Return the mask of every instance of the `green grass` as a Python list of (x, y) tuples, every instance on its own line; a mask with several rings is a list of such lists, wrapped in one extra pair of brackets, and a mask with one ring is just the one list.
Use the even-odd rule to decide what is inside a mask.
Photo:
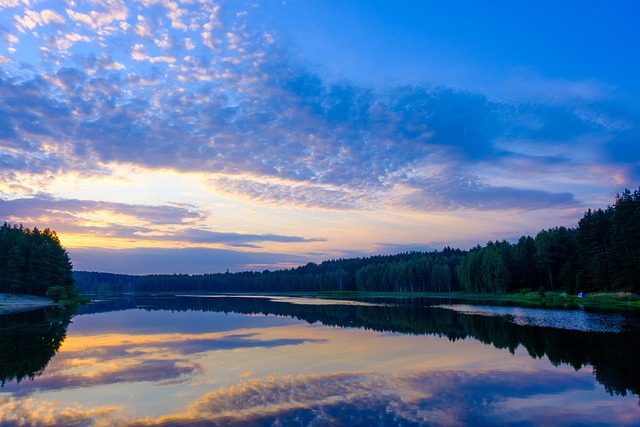
[(508, 301), (521, 305), (546, 307), (555, 307), (559, 306), (568, 307), (576, 307), (611, 308), (640, 308), (640, 296), (629, 293), (598, 293), (588, 294), (583, 299), (577, 296), (559, 292), (546, 292), (543, 294), (536, 292), (530, 292), (523, 294), (517, 294), (509, 295)]
[(598, 293), (588, 294), (583, 298), (563, 292), (532, 292), (526, 291), (514, 294), (482, 294), (458, 292), (444, 292), (440, 293), (432, 292), (368, 292), (346, 291), (334, 291), (313, 293), (315, 297), (326, 298), (347, 299), (373, 297), (415, 297), (438, 298), (453, 298), (484, 301), (504, 301), (526, 307), (553, 308), (569, 308), (590, 307), (606, 309), (611, 308), (623, 308), (640, 309), (640, 295), (629, 293)]

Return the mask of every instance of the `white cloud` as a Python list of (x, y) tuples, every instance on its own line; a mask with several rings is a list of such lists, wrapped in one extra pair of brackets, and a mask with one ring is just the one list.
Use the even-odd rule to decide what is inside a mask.
[(176, 58), (172, 56), (151, 56), (146, 53), (144, 49), (144, 45), (140, 44), (135, 44), (132, 50), (131, 57), (134, 61), (148, 61), (151, 63), (174, 63), (176, 60)]
[(135, 44), (132, 50), (131, 56), (133, 60), (138, 61), (144, 61), (148, 59), (150, 57), (144, 51), (144, 45), (140, 44)]
[(135, 28), (135, 32), (138, 36), (142, 37), (146, 37), (150, 38), (153, 37), (153, 31), (151, 27), (151, 23), (148, 19), (141, 15), (138, 15), (137, 18), (139, 22)]
[(23, 17), (16, 15), (14, 17), (17, 23), (17, 27), (19, 31), (23, 32), (27, 29), (32, 30), (38, 26), (42, 26), (46, 24), (59, 24), (61, 25), (65, 23), (65, 19), (55, 11), (50, 9), (46, 9), (39, 12), (32, 10), (25, 10)]
[(37, 12), (30, 10), (25, 10), (25, 16), (21, 17), (17, 15), (14, 17), (17, 23), (17, 27), (19, 31), (23, 32), (27, 29), (32, 30), (38, 26), (44, 24), (40, 16)]
[(162, 38), (155, 38), (154, 40), (154, 44), (159, 47), (165, 49), (172, 47), (174, 43), (172, 39), (170, 38), (168, 34), (164, 34)]
[(187, 31), (188, 27), (182, 21), (182, 17), (186, 14), (185, 10), (179, 8), (175, 2), (172, 1), (165, 4), (169, 9), (169, 11), (167, 15), (171, 21), (171, 28), (178, 29), (183, 31)]
[(17, 7), (19, 4), (20, 6), (20, 1), (16, 0), (0, 0), (0, 8), (10, 8)]
[(265, 40), (268, 44), (274, 44), (275, 42), (275, 38), (269, 33), (264, 31), (263, 36)]
[(97, 29), (97, 24), (93, 21), (92, 17), (87, 14), (76, 12), (71, 9), (66, 9), (66, 12), (70, 19), (76, 22), (81, 23), (85, 25), (94, 30)]
[(226, 33), (227, 41), (228, 39), (230, 49), (235, 50), (239, 50), (242, 40), (240, 36), (236, 34), (229, 32)]
[(47, 40), (49, 47), (58, 51), (60, 55), (65, 55), (68, 50), (77, 42), (85, 42), (89, 43), (93, 41), (90, 37), (76, 33), (71, 33), (63, 35), (57, 37), (53, 37), (45, 36), (46, 41)]
[(158, 56), (154, 57), (150, 57), (149, 60), (152, 63), (174, 63), (176, 60), (176, 58), (171, 56)]
[(78, 33), (70, 33), (65, 35), (65, 38), (70, 41), (75, 42), (83, 41), (89, 43), (93, 40), (91, 38), (85, 35), (82, 35)]
[(108, 70), (122, 70), (126, 68), (126, 67), (124, 64), (113, 61), (106, 65), (105, 66), (104, 68)]
[(82, 24), (95, 31), (101, 36), (110, 35), (117, 32), (127, 26), (126, 19), (128, 18), (129, 10), (124, 0), (104, 0), (98, 4), (105, 10), (101, 11), (97, 10), (92, 10), (87, 13), (79, 12), (69, 8), (65, 10), (70, 19), (78, 23)]
[(59, 14), (57, 12), (50, 9), (44, 9), (40, 14), (42, 18), (45, 23), (50, 23), (63, 24), (66, 22), (64, 18)]
[(203, 32), (200, 33), (203, 39), (203, 44), (208, 47), (214, 50), (217, 50), (221, 42), (221, 40), (214, 34), (214, 30), (220, 29), (223, 26), (218, 16), (220, 10), (220, 6), (216, 5), (213, 10), (209, 17), (209, 21), (203, 26)]
[(6, 38), (9, 43), (15, 44), (19, 42), (19, 40), (17, 36), (11, 33), (6, 33)]
[(8, 58), (1, 55), (0, 56), (0, 63), (11, 63), (12, 61)]

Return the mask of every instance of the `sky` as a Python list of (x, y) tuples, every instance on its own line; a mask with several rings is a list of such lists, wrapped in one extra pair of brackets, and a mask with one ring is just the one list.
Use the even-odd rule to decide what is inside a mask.
[(510, 240), (556, 226), (575, 226), (587, 208), (603, 208), (615, 202), (615, 194), (640, 186), (640, 4), (635, 1), (363, 1), (56, 0), (0, 0), (0, 221), (56, 230), (76, 270), (137, 274), (205, 273), (286, 268), (323, 260), (455, 247), (465, 249), (494, 240)]

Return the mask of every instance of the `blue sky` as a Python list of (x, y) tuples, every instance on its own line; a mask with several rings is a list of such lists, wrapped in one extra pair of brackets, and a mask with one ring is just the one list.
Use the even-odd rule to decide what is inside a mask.
[(255, 1), (218, 2), (205, 0), (75, 1), (0, 0), (0, 220), (57, 230), (77, 269), (126, 273), (194, 273), (289, 267), (312, 261), (411, 250), (433, 250), (448, 245), (465, 249), (495, 239), (512, 239), (558, 225), (574, 226), (587, 208), (606, 207), (623, 188), (637, 188), (640, 181), (639, 28), (640, 5), (632, 1), (595, 2)]

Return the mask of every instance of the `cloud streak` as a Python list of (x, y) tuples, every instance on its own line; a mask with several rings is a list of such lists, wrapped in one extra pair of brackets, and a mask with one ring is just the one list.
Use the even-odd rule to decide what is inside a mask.
[(314, 261), (315, 257), (304, 254), (294, 253), (271, 252), (267, 250), (256, 252), (244, 250), (236, 244), (237, 250), (210, 248), (150, 248), (144, 247), (120, 249), (108, 249), (96, 247), (76, 248), (70, 251), (70, 257), (76, 270), (85, 271), (104, 271), (115, 273), (143, 275), (150, 274), (170, 274), (188, 272), (192, 274), (205, 274), (213, 272), (238, 271), (290, 268)]

